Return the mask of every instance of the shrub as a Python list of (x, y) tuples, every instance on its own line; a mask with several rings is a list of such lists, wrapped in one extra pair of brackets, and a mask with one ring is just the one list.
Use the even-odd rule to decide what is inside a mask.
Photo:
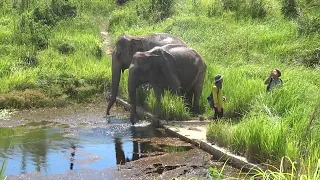
[(150, 88), (148, 84), (144, 84), (146, 85), (143, 85), (137, 88), (137, 92), (135, 93), (137, 93), (136, 98), (137, 105), (142, 106), (140, 107), (145, 107), (147, 103), (146, 104), (146, 100), (147, 100)]
[(281, 11), (282, 13), (286, 18), (293, 19), (297, 18), (299, 14), (298, 11), (296, 0), (283, 0), (282, 2), (282, 6)]
[(50, 34), (50, 27), (36, 22), (31, 18), (31, 14), (27, 13), (23, 13), (17, 25), (14, 30), (13, 37), (14, 41), (16, 42), (20, 45), (27, 45), (32, 44), (36, 49), (41, 50), (45, 49), (48, 45), (48, 41)]
[(184, 99), (178, 96), (173, 94), (168, 91), (165, 91), (164, 95), (161, 99), (162, 103), (162, 113), (165, 119), (170, 120), (184, 120), (189, 119), (190, 115), (189, 113), (189, 109), (184, 105)]
[(24, 91), (14, 91), (4, 94), (0, 94), (0, 108), (18, 108), (23, 109), (21, 108), (41, 107), (45, 107), (52, 104), (52, 100), (49, 99), (45, 94), (40, 91), (36, 90), (28, 90), (28, 89)]
[(300, 35), (305, 34), (310, 34), (320, 32), (320, 17), (314, 16), (303, 16), (298, 19), (298, 31)]
[(22, 57), (21, 58), (22, 62), (24, 66), (32, 67), (36, 67), (39, 63), (39, 61), (35, 53), (30, 54), (29, 51), (27, 54)]
[(97, 59), (101, 60), (102, 58), (103, 52), (102, 48), (98, 45), (97, 45), (94, 50), (94, 55)]
[(69, 4), (68, 5), (68, 1), (66, 1), (52, 0), (50, 6), (42, 10), (39, 7), (34, 10), (33, 15), (35, 21), (40, 23), (45, 24), (49, 26), (55, 26), (60, 20), (74, 17), (77, 15), (77, 11), (76, 7)]
[(150, 13), (153, 15), (153, 19), (157, 21), (160, 21), (166, 18), (171, 16), (173, 13), (173, 0), (150, 0), (150, 4), (149, 9)]
[(60, 43), (62, 44), (58, 44), (57, 47), (58, 51), (62, 54), (69, 54), (73, 53), (75, 49), (73, 45), (69, 43)]
[(303, 64), (308, 67), (317, 67), (320, 63), (320, 48), (318, 48), (312, 51), (307, 51), (303, 56), (298, 59), (298, 63), (299, 62)]
[(265, 4), (263, 0), (251, 0), (250, 7), (251, 13), (251, 17), (254, 18), (263, 18), (267, 15), (266, 14)]
[(225, 10), (234, 11), (238, 11), (240, 10), (242, 5), (245, 4), (245, 0), (221, 0), (223, 9)]

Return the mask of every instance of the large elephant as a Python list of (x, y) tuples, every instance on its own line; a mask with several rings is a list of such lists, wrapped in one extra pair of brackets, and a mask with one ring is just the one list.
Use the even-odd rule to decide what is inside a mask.
[(151, 49), (157, 46), (162, 46), (168, 44), (181, 44), (186, 46), (186, 43), (180, 39), (169, 34), (163, 33), (157, 33), (144, 36), (136, 36), (124, 35), (119, 37), (116, 43), (116, 47), (112, 53), (112, 80), (111, 97), (109, 100), (108, 106), (106, 111), (106, 115), (110, 115), (110, 110), (114, 103), (115, 103), (118, 92), (119, 83), (121, 74), (124, 70), (128, 69), (132, 61), (132, 58), (135, 53), (139, 51), (143, 52)]
[(159, 47), (157, 47), (145, 52), (138, 52), (133, 56), (133, 60), (129, 69), (128, 89), (131, 105), (132, 105), (130, 119), (133, 125), (136, 112), (136, 88), (140, 85), (147, 83), (150, 83), (153, 87), (158, 103), (160, 103), (160, 99), (163, 94), (164, 89), (168, 88), (172, 91), (184, 94), (189, 102), (191, 102), (193, 97), (193, 110), (195, 113), (199, 113), (199, 102), (203, 87), (207, 67), (206, 64), (200, 55), (193, 49), (183, 45), (175, 44), (170, 44)]

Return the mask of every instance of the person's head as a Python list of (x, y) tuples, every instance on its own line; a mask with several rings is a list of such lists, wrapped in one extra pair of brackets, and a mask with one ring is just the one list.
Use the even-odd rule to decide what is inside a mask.
[(222, 84), (223, 80), (223, 76), (219, 74), (217, 74), (214, 79), (216, 85), (217, 84)]
[(281, 71), (279, 69), (275, 68), (272, 70), (272, 73), (273, 77), (281, 77)]

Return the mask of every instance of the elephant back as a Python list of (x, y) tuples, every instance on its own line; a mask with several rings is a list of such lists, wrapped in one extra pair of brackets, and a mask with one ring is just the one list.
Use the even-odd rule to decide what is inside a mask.
[(173, 68), (172, 69), (176, 72), (179, 79), (181, 83), (181, 87), (186, 90), (192, 88), (195, 83), (197, 80), (199, 73), (201, 73), (206, 70), (206, 65), (203, 59), (198, 52), (191, 48), (181, 45), (174, 44), (170, 44), (162, 47), (163, 51), (168, 54), (165, 56), (173, 57), (171, 58), (167, 58), (170, 64)]

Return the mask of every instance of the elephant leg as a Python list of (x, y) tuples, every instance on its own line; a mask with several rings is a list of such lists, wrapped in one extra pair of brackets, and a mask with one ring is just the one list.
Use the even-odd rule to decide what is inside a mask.
[(199, 103), (203, 88), (204, 81), (206, 73), (205, 71), (199, 74), (197, 83), (195, 84), (194, 91), (194, 97), (193, 108), (193, 112), (196, 114), (200, 114), (200, 110)]

